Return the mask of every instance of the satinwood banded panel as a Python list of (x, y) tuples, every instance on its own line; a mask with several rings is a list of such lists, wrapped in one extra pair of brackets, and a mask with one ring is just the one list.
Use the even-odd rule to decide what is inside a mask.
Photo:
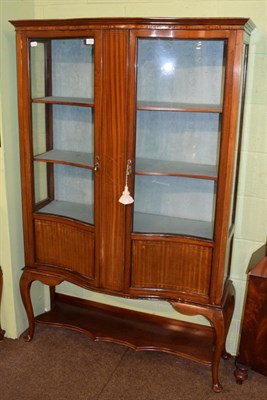
[(57, 219), (53, 220), (41, 218), (35, 218), (34, 222), (35, 234), (35, 253), (36, 263), (53, 265), (57, 267), (63, 267), (79, 273), (91, 279), (95, 279), (94, 246), (94, 233), (80, 224), (69, 224), (61, 219)]
[(181, 291), (206, 297), (209, 295), (211, 266), (213, 248), (209, 247), (185, 243), (173, 242), (137, 240), (132, 240), (131, 287), (132, 288), (163, 289), (177, 292)]

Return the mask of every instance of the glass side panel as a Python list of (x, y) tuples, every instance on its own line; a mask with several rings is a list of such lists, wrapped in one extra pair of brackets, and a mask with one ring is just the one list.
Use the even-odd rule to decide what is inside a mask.
[(137, 85), (137, 101), (157, 102), (181, 103), (185, 105), (194, 105), (198, 104), (215, 105), (221, 105), (223, 100), (223, 86), (225, 69), (224, 66), (225, 42), (222, 40), (190, 40), (168, 39), (151, 38), (151, 39), (138, 39), (138, 61), (137, 70), (138, 74)]
[(34, 163), (34, 183), (35, 203), (37, 204), (47, 199), (48, 197), (48, 176), (47, 165), (42, 163)]
[(135, 176), (135, 183), (134, 222), (134, 232), (152, 233), (181, 234), (202, 237), (210, 239), (213, 237), (213, 232), (216, 184), (214, 181), (164, 176)]
[(45, 78), (46, 58), (46, 54), (47, 42), (40, 42), (32, 41), (30, 47), (30, 61), (31, 91), (32, 97), (41, 97), (45, 96), (46, 92), (45, 83)]
[[(92, 224), (94, 223), (93, 211), (94, 207), (94, 181), (93, 174), (91, 170), (64, 165), (54, 165), (52, 174), (46, 174), (46, 183), (45, 180), (45, 176), (40, 176), (40, 181), (35, 180), (35, 191), (38, 187), (53, 185), (53, 198), (45, 206), (38, 210), (38, 212), (64, 216)], [(40, 165), (45, 167), (48, 164), (35, 162), (36, 169), (39, 171)], [(35, 192), (35, 197), (36, 203), (39, 193)]]
[(184, 40), (173, 38), (153, 38), (139, 38), (137, 44), (136, 132), (135, 155), (135, 194), (133, 226), (133, 232), (188, 235), (209, 239), (213, 239), (214, 220), (218, 174), (224, 89), (226, 40)]
[(237, 196), (237, 190), (239, 174), (239, 170), (240, 154), (241, 149), (243, 122), (244, 104), (245, 98), (246, 80), (247, 66), (249, 45), (243, 45), (243, 58), (241, 76), (241, 81), (239, 97), (238, 121), (237, 128), (237, 135), (235, 148), (234, 165), (233, 175), (232, 182), (231, 199), (229, 219), (229, 230), (235, 223), (236, 204)]
[(33, 148), (33, 155), (39, 154), (47, 151), (47, 145), (46, 122), (46, 109), (44, 104), (32, 104), (32, 126)]
[[(154, 160), (154, 166), (151, 165), (151, 171), (156, 170), (160, 167), (160, 161), (170, 162), (177, 162), (177, 173), (181, 167), (184, 162), (190, 172), (190, 164), (194, 165), (195, 174), (203, 172), (203, 166), (210, 166), (210, 169), (217, 175), (219, 156), (220, 134), (220, 114), (212, 113), (179, 112), (163, 111), (137, 111), (136, 136), (136, 160), (140, 159)], [(138, 170), (138, 162), (136, 162), (136, 170)], [(175, 171), (165, 170), (166, 173)]]
[(52, 78), (53, 82), (52, 91), (53, 96), (93, 98), (94, 94), (93, 87), (94, 89), (94, 73), (93, 50), (94, 46), (86, 44), (84, 39), (68, 39), (62, 40), (56, 39), (58, 40), (52, 40)]

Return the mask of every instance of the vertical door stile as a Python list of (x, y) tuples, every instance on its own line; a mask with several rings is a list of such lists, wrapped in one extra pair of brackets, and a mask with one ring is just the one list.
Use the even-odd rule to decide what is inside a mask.
[(223, 113), (222, 131), (221, 154), (219, 175), (218, 196), (215, 228), (215, 247), (213, 261), (211, 285), (211, 303), (220, 304), (223, 292), (226, 249), (228, 238), (229, 217), (231, 201), (231, 193), (234, 165), (234, 154), (237, 137), (236, 133), (238, 117), (238, 106), (240, 85), (241, 73), (241, 67), (243, 34), (238, 38), (236, 32), (231, 32), (228, 39), (228, 44), (226, 66), (225, 97)]
[(29, 45), (29, 40), (26, 34), (20, 33), (17, 36), (17, 59), (21, 59), (21, 63), (18, 64), (17, 75), (17, 83), (21, 94), (18, 98), (19, 118), (20, 144), (20, 155), (22, 195), (22, 206), (24, 225), (24, 236), (25, 258), (25, 265), (30, 266), (34, 263), (34, 256), (33, 245), (34, 241), (32, 213), (34, 201), (33, 192), (33, 166), (31, 161), (32, 147), (32, 143), (31, 136), (27, 134), (31, 131), (31, 103), (29, 69), (30, 58)]
[(99, 287), (100, 275), (100, 263), (101, 253), (100, 249), (101, 245), (101, 212), (100, 208), (101, 200), (101, 149), (102, 138), (101, 136), (102, 128), (102, 117), (101, 113), (102, 107), (102, 31), (95, 31), (94, 58), (95, 62), (94, 69), (94, 156), (94, 165), (97, 161), (100, 169), (94, 172), (94, 189), (95, 221), (95, 239), (94, 254), (95, 276), (95, 286)]
[(127, 64), (128, 30), (105, 30), (103, 34), (103, 85), (102, 106), (101, 169), (102, 184), (101, 191), (101, 235), (102, 239), (101, 248), (101, 278), (100, 286), (104, 289), (122, 291), (124, 287), (124, 280), (125, 214), (125, 206), (118, 202), (124, 187), (126, 164), (127, 110)]

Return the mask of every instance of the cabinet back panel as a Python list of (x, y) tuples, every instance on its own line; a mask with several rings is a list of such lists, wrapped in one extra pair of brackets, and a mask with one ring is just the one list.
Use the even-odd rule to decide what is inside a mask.
[(209, 295), (210, 276), (212, 256), (212, 249), (202, 246), (192, 244), (151, 241), (133, 240), (132, 245), (131, 288), (151, 288), (166, 290), (185, 292), (205, 296)]
[(79, 273), (93, 279), (95, 274), (94, 261), (94, 234), (88, 231), (59, 221), (41, 220), (35, 219), (35, 258), (38, 263), (53, 265), (66, 268)]

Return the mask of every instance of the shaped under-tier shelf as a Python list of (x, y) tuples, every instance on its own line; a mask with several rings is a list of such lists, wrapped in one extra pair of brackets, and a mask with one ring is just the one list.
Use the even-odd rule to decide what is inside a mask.
[(99, 341), (113, 342), (130, 347), (136, 350), (162, 351), (179, 355), (193, 361), (210, 366), (212, 365), (214, 330), (212, 327), (189, 323), (168, 318), (161, 317), (93, 302), (60, 294), (56, 294), (53, 308), (49, 311), (34, 318), (36, 323), (66, 327), (86, 334), (94, 340)]

